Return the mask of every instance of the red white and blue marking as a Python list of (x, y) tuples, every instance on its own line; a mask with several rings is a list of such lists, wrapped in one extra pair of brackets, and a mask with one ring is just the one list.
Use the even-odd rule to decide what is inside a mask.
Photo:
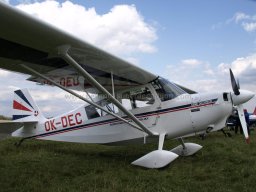
[(15, 94), (13, 102), (13, 108), (14, 112), (13, 116), (13, 120), (16, 120), (27, 117), (34, 115), (35, 115), (36, 111), (35, 111), (33, 106), (29, 100), (22, 91), (23, 90), (21, 90), (14, 91)]

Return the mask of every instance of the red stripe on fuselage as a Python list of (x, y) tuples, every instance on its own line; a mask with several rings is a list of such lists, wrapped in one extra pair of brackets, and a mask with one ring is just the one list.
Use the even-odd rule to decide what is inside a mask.
[[(86, 126), (86, 124), (79, 127), (73, 127), (75, 128), (70, 127), (69, 129), (61, 130), (60, 130), (57, 132), (49, 132), (48, 134), (35, 136), (33, 137), (38, 138), (46, 137), (54, 135), (68, 132), (82, 129), (96, 127), (102, 125), (104, 125), (114, 123), (120, 122), (120, 120), (116, 120), (112, 119), (114, 120), (110, 122), (101, 122), (94, 124), (96, 123), (88, 124)], [(136, 115), (137, 118), (148, 117), (152, 116), (161, 115), (169, 113), (181, 111), (190, 109), (203, 107), (207, 106), (214, 105), (214, 102), (211, 102), (211, 103), (199, 105), (200, 106), (194, 106), (186, 107), (178, 109), (171, 109), (167, 111), (162, 112), (158, 112), (146, 115)], [(130, 118), (124, 118), (127, 120)]]

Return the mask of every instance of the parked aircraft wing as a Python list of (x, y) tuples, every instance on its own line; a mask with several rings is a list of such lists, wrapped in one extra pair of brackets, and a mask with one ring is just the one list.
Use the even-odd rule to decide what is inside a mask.
[[(113, 77), (116, 89), (120, 89), (147, 83), (157, 78), (157, 76), (128, 62), (114, 56), (84, 41), (33, 17), (10, 6), (0, 2), (0, 22), (1, 26), (0, 35), (0, 68), (25, 74), (32, 75), (30, 72), (23, 68), (22, 68), (20, 64), (26, 65), (43, 74), (61, 84), (71, 88), (74, 86), (78, 85), (83, 88), (88, 88), (92, 86), (78, 74), (58, 53), (60, 47), (69, 46), (69, 54), (88, 72), (102, 85), (108, 89), (111, 85), (111, 77)], [(48, 83), (37, 77), (32, 76), (27, 80), (29, 80), (41, 83)]]

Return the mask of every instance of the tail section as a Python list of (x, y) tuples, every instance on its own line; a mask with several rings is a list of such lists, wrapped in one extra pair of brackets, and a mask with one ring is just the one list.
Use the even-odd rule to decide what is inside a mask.
[(37, 122), (41, 121), (45, 119), (43, 115), (34, 101), (28, 91), (28, 89), (20, 89), (22, 90), (18, 90), (14, 91), (13, 110), (13, 120), (16, 122)]

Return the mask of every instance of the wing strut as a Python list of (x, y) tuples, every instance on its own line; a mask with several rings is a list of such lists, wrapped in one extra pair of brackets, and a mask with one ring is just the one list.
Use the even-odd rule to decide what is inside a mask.
[(77, 70), (84, 78), (88, 80), (89, 84), (90, 83), (100, 91), (106, 94), (111, 101), (122, 111), (129, 117), (144, 131), (149, 135), (153, 136), (155, 135), (157, 135), (152, 132), (140, 121), (129, 111), (116, 99), (101, 85), (81, 66), (71, 57), (68, 53), (70, 46), (63, 46), (58, 48), (58, 53), (63, 59)]
[(65, 87), (57, 83), (51, 79), (42, 74), (41, 74), (33, 69), (23, 64), (19, 65), (21, 66), (25, 69), (29, 71), (36, 76), (38, 76), (50, 82), (54, 85), (73, 95), (82, 100), (88, 103), (105, 112), (108, 114), (109, 114), (124, 122), (141, 131), (143, 131), (140, 127), (129, 122), (123, 118), (105, 109), (99, 105), (85, 98), (73, 91), (68, 89)]
[(111, 70), (111, 78), (112, 90), (112, 94), (114, 98), (115, 96), (115, 92), (114, 85), (113, 72)]

